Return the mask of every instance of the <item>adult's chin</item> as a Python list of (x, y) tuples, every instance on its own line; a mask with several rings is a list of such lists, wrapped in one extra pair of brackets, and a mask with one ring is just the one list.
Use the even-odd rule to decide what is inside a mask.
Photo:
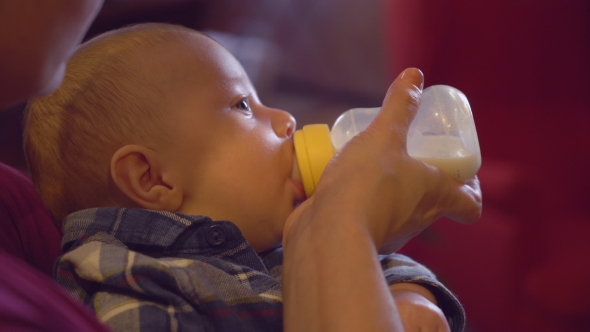
[(51, 66), (46, 69), (38, 88), (37, 92), (32, 94), (33, 97), (41, 96), (50, 94), (56, 91), (62, 83), (65, 76), (66, 68), (66, 63), (62, 62), (56, 66)]

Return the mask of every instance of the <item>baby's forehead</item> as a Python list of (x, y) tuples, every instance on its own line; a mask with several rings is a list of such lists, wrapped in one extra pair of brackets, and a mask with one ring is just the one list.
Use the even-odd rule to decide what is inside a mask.
[[(216, 41), (206, 35), (196, 31), (192, 32), (175, 41), (175, 52), (165, 52), (172, 58), (171, 61), (185, 60), (178, 63), (182, 66), (188, 66), (190, 65), (204, 74), (213, 73), (228, 76), (243, 75), (243, 69), (235, 57)], [(163, 48), (162, 51), (168, 51)]]
[(158, 59), (151, 67), (158, 73), (163, 80), (162, 84), (166, 84), (195, 82), (204, 85), (225, 85), (235, 83), (242, 83), (250, 85), (247, 75), (240, 63), (236, 60), (234, 56), (218, 43), (209, 37), (198, 32), (194, 32), (176, 40), (161, 45), (154, 51)]

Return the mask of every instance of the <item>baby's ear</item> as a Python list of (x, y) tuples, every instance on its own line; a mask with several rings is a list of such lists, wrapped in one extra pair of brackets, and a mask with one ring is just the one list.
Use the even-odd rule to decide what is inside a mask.
[(177, 211), (182, 204), (183, 194), (180, 186), (166, 178), (163, 174), (161, 160), (154, 150), (138, 145), (126, 145), (115, 152), (111, 158), (110, 171), (112, 180), (117, 188), (126, 196), (141, 207), (147, 209), (156, 210)]

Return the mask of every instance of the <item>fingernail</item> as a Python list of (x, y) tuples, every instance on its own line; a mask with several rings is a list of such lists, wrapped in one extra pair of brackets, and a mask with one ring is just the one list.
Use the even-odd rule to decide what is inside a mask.
[(424, 78), (423, 74), (419, 69), (415, 68), (408, 68), (401, 73), (400, 78), (402, 80), (410, 82), (418, 87), (422, 92), (424, 83)]

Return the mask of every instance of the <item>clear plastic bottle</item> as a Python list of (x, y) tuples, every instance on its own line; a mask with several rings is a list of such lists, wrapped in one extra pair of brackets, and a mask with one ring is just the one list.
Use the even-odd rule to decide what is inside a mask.
[[(423, 91), (421, 103), (415, 118), (408, 131), (407, 149), (410, 156), (439, 168), (458, 181), (465, 182), (473, 178), (481, 166), (481, 153), (471, 109), (467, 99), (463, 93), (452, 87), (444, 85), (437, 85), (427, 88)], [(324, 169), (336, 150), (340, 148), (349, 140), (368, 127), (381, 108), (358, 108), (346, 111), (337, 119), (330, 132), (327, 125), (311, 125), (305, 126), (294, 134), (295, 147), (298, 164), (305, 190), (308, 197), (315, 191), (315, 187)]]

